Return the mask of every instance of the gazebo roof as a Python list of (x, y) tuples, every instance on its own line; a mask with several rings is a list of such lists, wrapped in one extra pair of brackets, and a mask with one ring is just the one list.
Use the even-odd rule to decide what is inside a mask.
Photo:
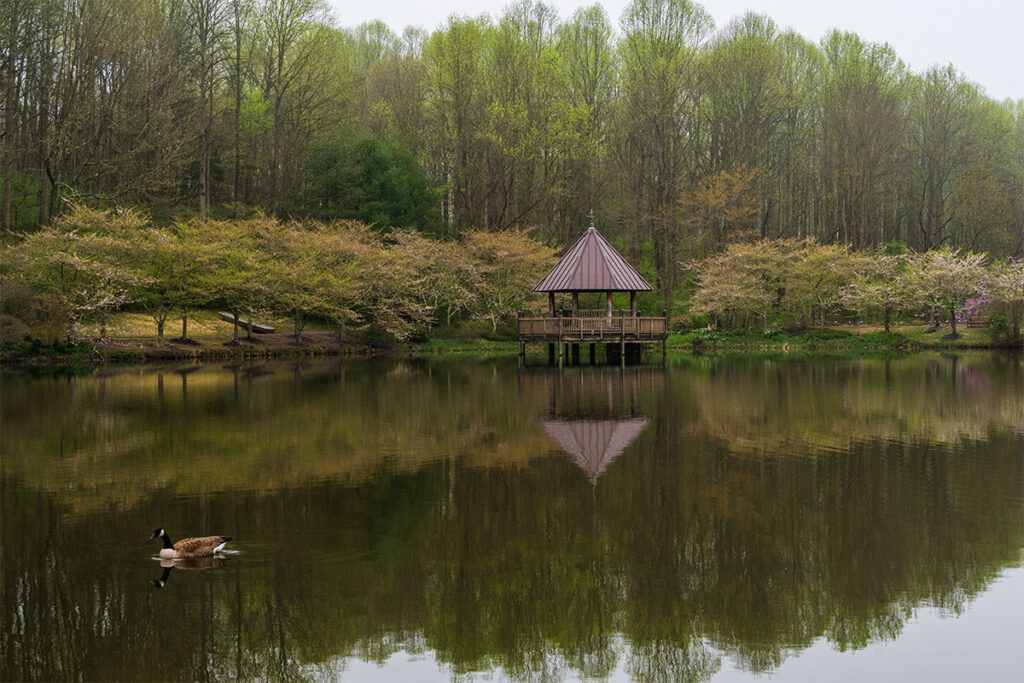
[(650, 422), (645, 416), (627, 419), (589, 420), (540, 419), (541, 425), (550, 438), (557, 443), (592, 480), (600, 476), (612, 461), (616, 459), (644, 430)]
[(640, 274), (628, 264), (622, 256), (591, 226), (534, 288), (534, 292), (637, 291), (649, 291), (653, 289)]

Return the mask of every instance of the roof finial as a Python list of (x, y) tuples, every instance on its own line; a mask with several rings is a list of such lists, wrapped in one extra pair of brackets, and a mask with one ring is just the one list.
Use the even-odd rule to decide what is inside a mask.
[(594, 223), (594, 212), (592, 208), (591, 208), (589, 213), (590, 223), (589, 229), (593, 230), (596, 229)]

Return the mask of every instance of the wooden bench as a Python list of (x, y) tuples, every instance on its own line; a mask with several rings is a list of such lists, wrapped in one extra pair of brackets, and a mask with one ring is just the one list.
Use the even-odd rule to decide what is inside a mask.
[(982, 316), (979, 315), (975, 316), (969, 316), (967, 326), (970, 327), (980, 327), (988, 325), (988, 316)]
[[(260, 334), (267, 334), (275, 332), (275, 328), (265, 325), (257, 323), (252, 323), (246, 319), (238, 318), (238, 325), (244, 329), (249, 329), (250, 325), (253, 332)], [(231, 323), (235, 323), (235, 317), (232, 313), (221, 311), (218, 314), (222, 320)]]

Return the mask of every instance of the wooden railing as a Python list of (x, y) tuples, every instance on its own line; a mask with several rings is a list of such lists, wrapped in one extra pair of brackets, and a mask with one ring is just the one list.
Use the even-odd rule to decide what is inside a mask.
[[(609, 310), (603, 309), (579, 309), (574, 313), (568, 309), (557, 311), (554, 317), (577, 318), (605, 318), (609, 317)], [(610, 318), (618, 318), (623, 316), (630, 317), (635, 317), (635, 314), (626, 309), (612, 309)]]
[(518, 332), (520, 341), (605, 341), (610, 342), (624, 340), (631, 341), (663, 339), (667, 333), (667, 321), (665, 317), (651, 317), (629, 316), (624, 311), (612, 316), (602, 316), (532, 317), (519, 317), (518, 322)]

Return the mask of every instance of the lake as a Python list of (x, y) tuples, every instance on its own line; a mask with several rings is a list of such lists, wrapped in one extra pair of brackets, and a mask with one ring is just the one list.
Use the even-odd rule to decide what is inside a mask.
[[(0, 680), (217, 680), (240, 679), (449, 680), (1019, 680), (1024, 671), (1024, 364), (1020, 357), (978, 353), (873, 359), (678, 356), (665, 365), (517, 369), (515, 359), (460, 359), (106, 368), (80, 374), (4, 373), (0, 433), (0, 612)], [(162, 525), (172, 538), (220, 533), (234, 537), (223, 556), (162, 566), (151, 532)]]

